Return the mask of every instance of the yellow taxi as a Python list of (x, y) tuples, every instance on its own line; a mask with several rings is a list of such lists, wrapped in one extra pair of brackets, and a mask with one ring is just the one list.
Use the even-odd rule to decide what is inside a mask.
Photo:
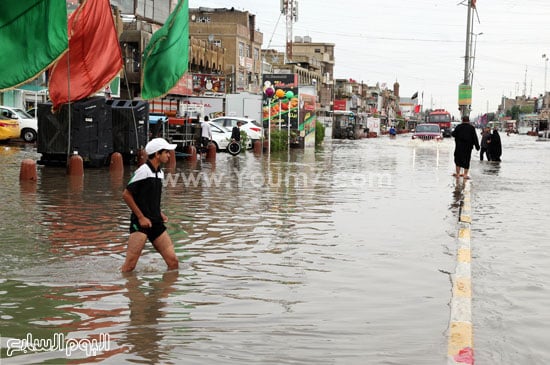
[(19, 138), (21, 134), (19, 123), (18, 119), (12, 119), (4, 115), (0, 114), (0, 141), (8, 140), (14, 138)]

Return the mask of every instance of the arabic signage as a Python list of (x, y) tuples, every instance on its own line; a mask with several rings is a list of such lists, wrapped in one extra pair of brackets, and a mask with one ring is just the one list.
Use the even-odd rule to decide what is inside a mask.
[(333, 105), (333, 110), (336, 111), (343, 111), (347, 110), (347, 100), (345, 99), (335, 99)]

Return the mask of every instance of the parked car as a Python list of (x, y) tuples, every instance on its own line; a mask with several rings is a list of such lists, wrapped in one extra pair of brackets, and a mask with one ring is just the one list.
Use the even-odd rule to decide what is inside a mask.
[(226, 128), (231, 131), (234, 126), (237, 126), (237, 122), (240, 121), (244, 124), (241, 125), (241, 130), (245, 131), (251, 143), (256, 140), (262, 139), (263, 135), (263, 129), (260, 123), (253, 119), (248, 118), (236, 117), (225, 116), (212, 119), (211, 122), (215, 124), (220, 125)]
[[(212, 132), (212, 142), (216, 145), (217, 151), (227, 150), (228, 145), (231, 141), (231, 137), (232, 133), (231, 130), (218, 124), (209, 121), (208, 123), (210, 124)], [(247, 142), (247, 149), (252, 149), (252, 143), (249, 138)]]
[(8, 118), (16, 120), (19, 122), (20, 132), (20, 137), (26, 142), (33, 142), (36, 140), (38, 131), (38, 125), (36, 117), (34, 118), (22, 109), (13, 107), (5, 106), (0, 106), (0, 114)]
[(0, 113), (0, 141), (5, 141), (14, 138), (19, 138), (20, 134), (21, 134), (19, 124), (17, 120), (4, 116), (3, 113)]
[(443, 139), (442, 132), (437, 124), (431, 124), (428, 123), (424, 124), (419, 124), (417, 125), (411, 139), (430, 140), (434, 140), (439, 141)]
[(224, 127), (216, 124), (210, 121), (209, 120), (209, 124), (211, 128), (212, 134), (212, 141), (216, 146), (216, 150), (218, 151), (222, 150), (226, 150), (229, 143), (231, 139), (231, 131)]

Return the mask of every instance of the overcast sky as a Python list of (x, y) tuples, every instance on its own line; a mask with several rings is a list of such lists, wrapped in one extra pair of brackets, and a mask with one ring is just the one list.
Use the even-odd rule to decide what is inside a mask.
[[(335, 78), (351, 78), (368, 84), (385, 83), (392, 85), (397, 80), (400, 84), (400, 95), (410, 97), (416, 90), (425, 107), (445, 108), (458, 117), (458, 86), (463, 80), (467, 14), (466, 7), (460, 4), (460, 0), (339, 0), (298, 0), (299, 17), (293, 28), (293, 36), (310, 36), (313, 42), (335, 43)], [(473, 89), (472, 116), (496, 110), (502, 96), (513, 97), (520, 95), (535, 96), (543, 93), (545, 86), (545, 62), (541, 55), (546, 54), (550, 57), (550, 0), (477, 0), (477, 12), (474, 25), (474, 33), (483, 33), (477, 37)], [(248, 11), (256, 16), (257, 27), (264, 35), (263, 47), (284, 50), (286, 34), (284, 17), (280, 17), (280, 0), (189, 0), (189, 7), (232, 8)], [(545, 88), (550, 90), (550, 80)]]

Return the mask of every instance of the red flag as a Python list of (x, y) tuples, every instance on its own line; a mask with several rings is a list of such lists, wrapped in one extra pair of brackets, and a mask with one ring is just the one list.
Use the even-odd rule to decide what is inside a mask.
[(109, 2), (109, 0), (85, 0), (71, 15), (68, 21), (69, 43), (69, 51), (53, 66), (49, 83), (49, 90), (54, 109), (58, 108), (60, 104), (71, 101), (83, 99), (103, 89), (119, 72), (123, 65), (121, 52)]
[(416, 105), (415, 105), (414, 109), (414, 113), (419, 113), (420, 111), (420, 107), (422, 106), (418, 104)]

